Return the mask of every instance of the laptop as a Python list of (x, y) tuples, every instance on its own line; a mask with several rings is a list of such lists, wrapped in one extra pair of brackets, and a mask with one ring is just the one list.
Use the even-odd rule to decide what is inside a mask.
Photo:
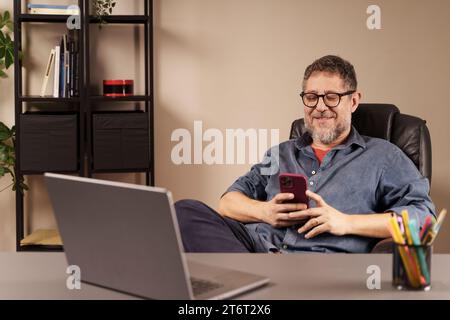
[(139, 297), (153, 299), (226, 299), (260, 287), (268, 283), (270, 279), (257, 275), (188, 261), (183, 249), (171, 193), (163, 188), (152, 187), (56, 174), (46, 173), (45, 178), (65, 252), (68, 264), (80, 266), (82, 282), (111, 289)]

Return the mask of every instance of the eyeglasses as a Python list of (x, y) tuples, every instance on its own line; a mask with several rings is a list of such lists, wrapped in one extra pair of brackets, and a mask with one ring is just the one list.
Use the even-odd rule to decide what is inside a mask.
[(323, 99), (325, 105), (330, 108), (334, 108), (338, 106), (341, 102), (341, 98), (345, 96), (350, 95), (356, 92), (356, 90), (353, 90), (342, 93), (328, 93), (320, 95), (319, 95), (315, 93), (307, 93), (303, 92), (299, 95), (302, 97), (303, 102), (306, 107), (312, 108), (316, 108), (319, 102), (319, 98)]

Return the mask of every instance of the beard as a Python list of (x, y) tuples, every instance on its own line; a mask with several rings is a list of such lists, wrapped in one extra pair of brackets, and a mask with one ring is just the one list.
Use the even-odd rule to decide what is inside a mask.
[[(307, 131), (311, 136), (314, 141), (319, 141), (323, 144), (327, 145), (332, 143), (351, 127), (351, 114), (345, 115), (341, 118), (338, 118), (336, 113), (328, 110), (322, 113), (313, 113), (305, 117), (305, 127)], [(317, 123), (313, 124), (315, 118), (331, 118), (336, 119), (332, 125), (327, 123), (323, 124)]]

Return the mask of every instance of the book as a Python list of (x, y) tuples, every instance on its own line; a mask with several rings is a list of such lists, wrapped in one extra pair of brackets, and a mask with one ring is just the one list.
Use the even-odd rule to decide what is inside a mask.
[(59, 77), (60, 71), (60, 46), (56, 46), (55, 49), (55, 59), (54, 78), (54, 84), (53, 97), (58, 98), (59, 98), (59, 85), (60, 75)]
[(80, 13), (78, 6), (74, 5), (58, 5), (38, 4), (28, 4), (28, 13), (33, 14), (46, 14), (67, 15), (79, 15)]
[(59, 48), (60, 48), (59, 55), (60, 55), (59, 62), (59, 82), (58, 86), (59, 88), (58, 95), (60, 98), (64, 98), (64, 50), (65, 52), (64, 43), (64, 39), (62, 36), (60, 41)]
[(69, 97), (69, 57), (68, 42), (68, 38), (66, 34), (63, 36), (64, 46), (64, 93), (64, 97)]
[(29, 14), (39, 14), (58, 15), (79, 15), (79, 10), (75, 9), (62, 9), (64, 10), (56, 9), (42, 9), (36, 8), (38, 9), (33, 9), (29, 10)]
[[(50, 62), (54, 63), (54, 72), (53, 95), (54, 98), (67, 98), (78, 97), (80, 93), (79, 82), (79, 70), (80, 66), (79, 61), (80, 56), (79, 49), (79, 35), (77, 30), (70, 30), (68, 33), (61, 36), (59, 43), (52, 51), (54, 56)], [(41, 91), (41, 92), (45, 92), (44, 85), (47, 86), (45, 77)], [(46, 71), (51, 72), (47, 67)]]
[(59, 96), (63, 98), (67, 98), (68, 97), (67, 92), (67, 88), (68, 66), (68, 55), (67, 40), (67, 36), (65, 33), (61, 38), (60, 47), (61, 45), (61, 53), (60, 70), (61, 68), (60, 75), (60, 92)]
[(52, 67), (53, 67), (55, 59), (55, 49), (52, 49), (48, 60), (47, 66), (45, 70), (45, 73), (41, 89), (40, 97), (44, 97), (47, 90), (47, 88), (48, 82)]
[(78, 35), (78, 31), (74, 30), (70, 30), (68, 36), (68, 41), (67, 39), (69, 54), (69, 72), (68, 91), (69, 97), (79, 97), (79, 64)]
[(29, 4), (27, 5), (28, 9), (34, 8), (38, 8), (55, 9), (67, 9), (72, 7), (75, 5), (63, 5), (45, 4)]

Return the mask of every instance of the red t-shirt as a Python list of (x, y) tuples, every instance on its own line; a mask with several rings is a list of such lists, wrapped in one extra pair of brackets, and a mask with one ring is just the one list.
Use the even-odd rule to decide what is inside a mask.
[(321, 164), (323, 160), (326, 155), (331, 149), (323, 150), (315, 148), (311, 146), (315, 154), (315, 155), (319, 162), (319, 164)]

